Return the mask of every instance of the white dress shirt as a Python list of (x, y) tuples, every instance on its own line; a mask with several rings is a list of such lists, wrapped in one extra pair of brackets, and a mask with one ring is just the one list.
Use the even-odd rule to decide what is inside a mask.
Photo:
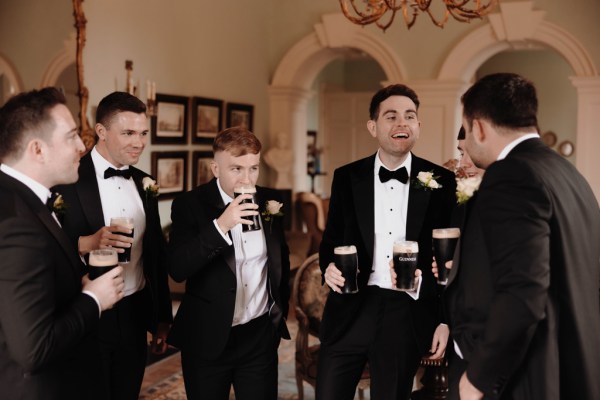
[[(232, 326), (244, 324), (268, 312), (267, 272), (267, 248), (263, 229), (254, 231), (242, 232), (242, 224), (237, 224), (230, 230), (231, 238), (220, 230), (215, 218), (213, 222), (219, 232), (229, 245), (233, 244), (234, 248), (236, 267), (236, 294), (234, 314)], [(233, 199), (222, 190), (218, 178), (217, 185), (225, 205), (229, 204)]]
[[(406, 226), (410, 181), (405, 184), (394, 179), (382, 183), (378, 175), (380, 167), (387, 168), (380, 159), (378, 150), (375, 158), (374, 169), (374, 203), (375, 209), (374, 244), (372, 272), (369, 277), (368, 285), (376, 286), (386, 289), (394, 289), (391, 280), (389, 263), (393, 256), (393, 242), (406, 240)], [(392, 171), (405, 167), (410, 178), (411, 171), (412, 154), (409, 152), (404, 162)], [(418, 293), (420, 289), (420, 279), (415, 292), (405, 292), (415, 299), (418, 299)]]
[[(104, 173), (107, 168), (119, 169), (106, 160), (94, 147), (91, 153), (99, 190), (105, 225), (109, 225), (112, 217), (134, 217), (134, 240), (131, 253), (131, 261), (127, 264), (123, 264), (125, 286), (124, 291), (125, 297), (142, 289), (145, 284), (142, 253), (143, 249), (143, 239), (146, 226), (143, 203), (133, 179), (125, 179), (121, 177), (112, 177), (104, 180)], [(129, 165), (120, 169), (128, 169)]]

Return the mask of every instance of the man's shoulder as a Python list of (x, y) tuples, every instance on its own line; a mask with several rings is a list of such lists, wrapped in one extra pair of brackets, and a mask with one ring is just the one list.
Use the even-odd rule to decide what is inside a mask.
[(369, 156), (352, 162), (339, 167), (335, 170), (335, 174), (354, 173), (352, 172), (367, 170), (372, 170), (374, 166), (375, 154)]

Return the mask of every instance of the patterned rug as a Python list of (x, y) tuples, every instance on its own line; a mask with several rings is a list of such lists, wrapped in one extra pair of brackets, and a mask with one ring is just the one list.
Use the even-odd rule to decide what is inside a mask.
[[(173, 370), (177, 371), (147, 388), (142, 391), (139, 398), (141, 400), (187, 400), (185, 392), (181, 370), (180, 355), (177, 353), (152, 365), (147, 368), (168, 369), (167, 365)], [(295, 338), (297, 330), (297, 324), (295, 320), (289, 322), (288, 326), (293, 340), (282, 340), (279, 350), (279, 369), (278, 400), (294, 400), (298, 399), (297, 389), (295, 375)], [(304, 400), (314, 400), (314, 389), (306, 383), (304, 383)], [(365, 399), (369, 399), (368, 389), (365, 394)], [(235, 398), (232, 392), (229, 399), (234, 400)]]

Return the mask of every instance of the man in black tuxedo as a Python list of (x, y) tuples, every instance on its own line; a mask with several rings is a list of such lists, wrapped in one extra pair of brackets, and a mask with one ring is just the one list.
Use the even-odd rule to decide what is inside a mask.
[[(410, 153), (420, 134), (418, 115), (419, 99), (413, 90), (403, 85), (392, 85), (377, 92), (372, 98), (367, 129), (380, 145), (377, 154), (336, 169), (333, 179), (328, 219), (320, 249), (320, 263), (325, 282), (332, 288), (325, 307), (320, 333), (321, 341), (316, 391), (318, 400), (352, 399), (364, 366), (368, 361), (371, 377), (371, 393), (374, 399), (409, 399), (414, 375), (422, 356), (429, 353), (436, 358), (443, 356), (448, 336), (448, 326), (438, 324), (440, 316), (436, 286), (430, 267), (432, 254), (432, 229), (448, 227), (455, 202), (455, 182), (454, 173)], [(410, 295), (392, 289), (389, 265), (392, 258), (393, 243), (398, 240), (418, 241), (419, 247), (418, 265), (423, 272), (418, 290)], [(344, 281), (333, 262), (334, 247), (353, 244), (357, 249), (359, 268), (357, 294), (339, 294)], [(433, 180), (418, 177), (432, 172)], [(390, 170), (396, 172), (391, 179)]]
[[(278, 191), (256, 186), (256, 204), (242, 203), (252, 196), (245, 194), (234, 198), (234, 189), (240, 185), (255, 185), (259, 175), (261, 142), (249, 131), (239, 126), (219, 132), (213, 144), (214, 159), (211, 163), (211, 170), (216, 178), (175, 199), (172, 206), (172, 229), (169, 243), (170, 273), (175, 281), (187, 280), (185, 296), (177, 313), (169, 338), (169, 343), (181, 349), (183, 374), (188, 399), (228, 399), (232, 384), (237, 400), (277, 400), (277, 349), (281, 338), (290, 339), (285, 320), (288, 311), (289, 289), (289, 251), (285, 240), (279, 203), (268, 201), (279, 199)], [(242, 224), (252, 225), (245, 217), (253, 216), (260, 215), (261, 230), (242, 232)]]
[(464, 227), (445, 292), (456, 356), (450, 360), (450, 397), (454, 399), (600, 399), (598, 372), (600, 368), (600, 311), (597, 297), (600, 268), (600, 211), (592, 190), (573, 165), (543, 144), (537, 133), (537, 98), (533, 83), (515, 74), (501, 73), (483, 77), (463, 95), (463, 125), (466, 131), (466, 150), (476, 165), (487, 170), (478, 191), (468, 202)]
[[(116, 306), (102, 315), (98, 334), (100, 358), (95, 379), (96, 385), (91, 392), (96, 398), (104, 400), (126, 399), (133, 400), (138, 398), (145, 368), (147, 351), (147, 330), (153, 334), (152, 349), (156, 354), (166, 351), (166, 338), (172, 318), (171, 305), (168, 286), (166, 244), (163, 236), (158, 213), (157, 191), (152, 190), (154, 182), (149, 175), (132, 166), (137, 163), (147, 141), (148, 127), (145, 104), (134, 96), (124, 92), (114, 92), (101, 100), (97, 108), (95, 129), (98, 139), (96, 146), (82, 158), (79, 170), (79, 180), (73, 185), (57, 188), (61, 192), (68, 207), (62, 225), (82, 257), (95, 249), (113, 247), (122, 253), (124, 247), (131, 247), (131, 262), (124, 264), (125, 278), (125, 298)], [(131, 232), (126, 228), (109, 225), (112, 217), (134, 217), (134, 238), (123, 235)]]
[(39, 399), (85, 399), (89, 381), (84, 371), (89, 365), (91, 332), (97, 328), (100, 314), (123, 297), (123, 269), (118, 267), (93, 281), (84, 276), (83, 266), (57, 219), (53, 207), (55, 203), (49, 188), (57, 184), (74, 182), (77, 178), (77, 170), (81, 153), (85, 150), (72, 116), (65, 104), (65, 97), (54, 87), (16, 95), (0, 109), (0, 236), (0, 386), (1, 398), (30, 400)]

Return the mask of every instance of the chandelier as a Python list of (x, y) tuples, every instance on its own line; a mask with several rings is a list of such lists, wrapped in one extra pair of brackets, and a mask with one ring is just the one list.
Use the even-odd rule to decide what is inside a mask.
[[(447, 21), (450, 15), (459, 22), (469, 22), (473, 19), (479, 19), (489, 13), (500, 0), (441, 0), (446, 9), (441, 20), (435, 17), (430, 9), (431, 4), (433, 0), (339, 0), (344, 15), (352, 22), (359, 25), (366, 25), (374, 23), (384, 31), (391, 25), (394, 20), (396, 12), (401, 12), (405, 23), (409, 29), (413, 26), (419, 13), (427, 13), (434, 24), (439, 27), (442, 28)], [(389, 12), (389, 20), (384, 23), (379, 20)]]

